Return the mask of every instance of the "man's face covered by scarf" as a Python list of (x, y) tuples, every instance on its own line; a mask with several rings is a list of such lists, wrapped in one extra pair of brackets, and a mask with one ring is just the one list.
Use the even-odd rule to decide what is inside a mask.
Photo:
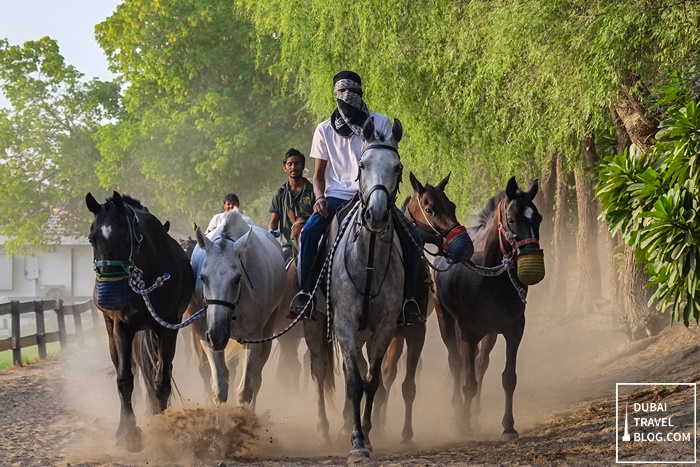
[(369, 115), (369, 110), (362, 98), (361, 78), (355, 73), (351, 71), (341, 71), (334, 78), (334, 95), (337, 101), (337, 110), (334, 114), (334, 127), (337, 132), (347, 137), (351, 132), (361, 136), (362, 130), (362, 126)]

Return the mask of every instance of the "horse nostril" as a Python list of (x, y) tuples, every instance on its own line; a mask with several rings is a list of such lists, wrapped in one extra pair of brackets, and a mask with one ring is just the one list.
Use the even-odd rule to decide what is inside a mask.
[(210, 332), (206, 332), (206, 339), (207, 343), (211, 348), (213, 345), (213, 343), (211, 337)]

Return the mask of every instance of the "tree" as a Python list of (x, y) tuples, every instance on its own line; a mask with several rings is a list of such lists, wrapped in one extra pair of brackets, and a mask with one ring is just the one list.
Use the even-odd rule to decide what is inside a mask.
[(656, 144), (646, 153), (631, 151), (605, 159), (600, 175), (601, 185), (596, 190), (612, 232), (620, 231), (628, 244), (635, 246), (635, 258), (644, 264), (654, 292), (649, 301), (662, 311), (670, 310), (672, 322), (682, 320), (687, 327), (692, 316), (696, 322), (700, 319), (700, 281), (695, 269), (700, 259), (700, 219), (698, 215), (700, 172), (697, 168), (697, 160), (700, 155), (700, 109), (696, 100), (682, 104), (676, 104), (667, 110), (656, 137)]
[[(27, 42), (22, 46), (11, 45), (5, 40), (0, 40), (0, 89), (9, 103), (9, 108), (0, 109), (0, 176), (4, 182), (0, 186), (0, 232), (11, 238), (5, 244), (6, 253), (13, 254), (54, 243), (62, 236), (85, 236), (88, 213), (84, 206), (84, 195), (98, 184), (93, 167), (101, 159), (92, 136), (101, 122), (117, 114), (119, 107), (119, 90), (116, 84), (97, 80), (85, 82), (82, 74), (70, 65), (66, 65), (56, 42), (46, 37), (40, 40)], [(54, 229), (47, 229), (49, 219), (53, 216), (55, 223)]]
[[(237, 4), (220, 0), (192, 1), (167, 1), (134, 0), (120, 4), (114, 14), (96, 28), (99, 43), (106, 52), (112, 68), (125, 83), (124, 100), (127, 113), (124, 119), (101, 130), (99, 147), (106, 157), (100, 171), (103, 183), (143, 193), (164, 213), (180, 223), (206, 222), (219, 205), (223, 194), (233, 191), (241, 197), (244, 211), (252, 201), (263, 197), (268, 205), (272, 187), (282, 180), (281, 156), (289, 146), (309, 147), (311, 128), (298, 123), (300, 102), (284, 90), (283, 83), (271, 76), (268, 69), (275, 65), (277, 41), (269, 37), (256, 39), (251, 25), (238, 14)], [(253, 49), (257, 43), (265, 53), (257, 55)]]

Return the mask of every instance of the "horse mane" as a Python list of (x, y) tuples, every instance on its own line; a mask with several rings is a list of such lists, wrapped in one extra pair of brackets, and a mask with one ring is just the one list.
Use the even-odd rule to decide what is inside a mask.
[(480, 213), (478, 217), (479, 221), (479, 226), (485, 226), (488, 222), (492, 216), (501, 200), (506, 197), (505, 191), (500, 191), (490, 199)]
[[(135, 208), (140, 209), (147, 212), (150, 212), (147, 207), (142, 204), (141, 201), (128, 195), (121, 195), (123, 202), (128, 205)], [(106, 199), (109, 202), (113, 202), (113, 196)]]
[(403, 202), (400, 209), (402, 213), (403, 212), (406, 212), (406, 210), (411, 198), (411, 196), (407, 196)]

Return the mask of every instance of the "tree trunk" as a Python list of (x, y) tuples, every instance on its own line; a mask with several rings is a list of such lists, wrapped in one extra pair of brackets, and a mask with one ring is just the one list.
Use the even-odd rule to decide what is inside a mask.
[(597, 240), (598, 234), (597, 211), (593, 198), (594, 194), (592, 188), (591, 178), (587, 170), (596, 162), (597, 156), (593, 136), (585, 138), (582, 142), (584, 157), (582, 162), (574, 171), (577, 202), (578, 222), (578, 229), (576, 239), (576, 243), (578, 278), (577, 288), (572, 305), (575, 312), (592, 312), (591, 308), (601, 296), (600, 264), (598, 254)]
[(567, 282), (568, 254), (565, 243), (566, 223), (568, 208), (566, 184), (567, 177), (564, 172), (562, 155), (557, 154), (555, 157), (555, 170), (556, 174), (555, 183), (556, 203), (554, 211), (554, 216), (552, 240), (552, 250), (553, 266), (551, 288), (550, 294), (552, 303), (558, 303), (563, 306), (562, 315), (566, 311), (567, 295)]
[(659, 120), (652, 116), (647, 116), (644, 108), (626, 83), (621, 86), (621, 92), (622, 96), (613, 102), (613, 107), (630, 140), (637, 148), (642, 153), (647, 151), (652, 144), (654, 136), (658, 130)]
[[(637, 265), (634, 254), (635, 246), (625, 245), (624, 250), (624, 260), (619, 278), (624, 312), (623, 320), (625, 324), (628, 338), (634, 340), (657, 334), (667, 325), (666, 319), (648, 305), (649, 290), (645, 288), (648, 281), (641, 265)], [(618, 136), (618, 148), (629, 141), (635, 145), (640, 152), (645, 152), (650, 148), (659, 123), (655, 117), (646, 115), (645, 109), (631, 91), (630, 84), (621, 85), (621, 96), (612, 103), (613, 118)]]

